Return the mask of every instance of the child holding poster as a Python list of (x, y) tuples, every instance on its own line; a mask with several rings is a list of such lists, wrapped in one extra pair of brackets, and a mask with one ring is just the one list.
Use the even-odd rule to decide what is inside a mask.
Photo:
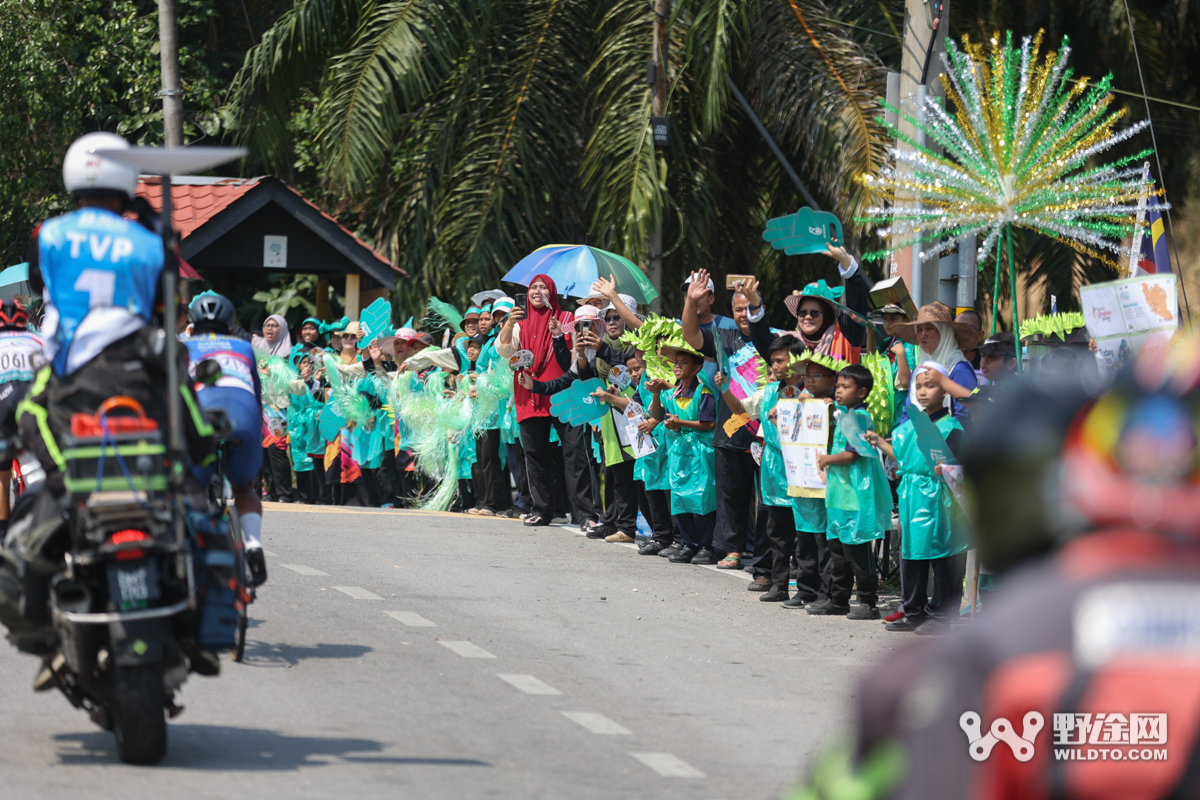
[[(777, 405), (782, 395), (828, 397), (833, 387), (833, 371), (809, 360), (809, 352), (799, 337), (781, 336), (773, 341), (767, 353), (773, 382), (742, 401), (722, 386), (723, 397), (735, 413), (745, 413), (752, 419), (766, 419), (761, 428), (764, 439), (760, 483), (763, 503), (768, 512), (767, 536), (772, 548), (772, 587), (759, 598), (765, 602), (782, 602), (786, 608), (798, 609), (827, 598), (821, 568), (829, 561), (824, 546), (825, 515), (823, 498), (790, 497), (777, 418)], [(796, 596), (789, 598), (789, 577), (793, 555), (800, 564)], [(820, 538), (815, 535), (819, 526)]]
[[(901, 479), (899, 490), (899, 512), (902, 528), (901, 575), (904, 618), (887, 624), (887, 629), (893, 631), (914, 631), (919, 628), (926, 634), (944, 633), (959, 611), (968, 543), (966, 524), (948, 486), (940, 477), (923, 448), (919, 446), (916, 430), (910, 418), (894, 430), (891, 444), (872, 432), (865, 435), (868, 441), (898, 462)], [(936, 362), (926, 361), (915, 372), (915, 404), (932, 412), (929, 417), (952, 454), (957, 453), (963, 427), (943, 405), (945, 393), (933, 371), (945, 375), (945, 368)], [(932, 567), (936, 592), (940, 600), (937, 607), (927, 606), (927, 578)]]
[[(809, 606), (808, 613), (822, 615), (843, 615), (856, 620), (880, 619), (877, 603), (878, 575), (872, 542), (883, 537), (890, 527), (892, 504), (891, 493), (880, 458), (863, 437), (866, 432), (873, 432), (874, 426), (866, 401), (874, 386), (872, 373), (860, 364), (842, 368), (837, 378), (835, 401), (839, 416), (830, 454), (818, 457), (818, 466), (826, 472), (827, 545), (830, 556), (830, 604)], [(851, 611), (848, 601), (857, 581), (859, 606)]]

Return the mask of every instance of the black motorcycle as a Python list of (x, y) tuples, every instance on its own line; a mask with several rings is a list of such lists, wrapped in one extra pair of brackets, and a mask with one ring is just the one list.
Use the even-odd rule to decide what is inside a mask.
[(9, 542), (25, 573), (24, 615), (36, 632), (10, 636), (22, 650), (41, 655), (45, 663), (33, 686), (38, 691), (58, 688), (74, 706), (87, 710), (95, 723), (115, 733), (120, 759), (137, 765), (159, 762), (167, 752), (167, 719), (183, 711), (175, 696), (191, 672), (215, 676), (219, 671), (218, 651), (236, 646), (246, 593), (239, 551), (224, 514), (211, 512), (202, 489), (194, 498), (168, 491), (168, 473), (172, 466), (161, 432), (133, 399), (113, 398), (93, 416), (75, 414), (62, 450), (66, 495), (57, 499), (33, 486), (15, 507)]

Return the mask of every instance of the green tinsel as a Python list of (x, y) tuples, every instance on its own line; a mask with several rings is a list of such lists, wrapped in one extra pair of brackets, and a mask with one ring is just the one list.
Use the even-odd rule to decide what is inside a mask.
[(349, 422), (354, 422), (359, 425), (365, 425), (374, 418), (374, 412), (368, 399), (361, 393), (364, 389), (374, 394), (377, 390), (374, 384), (374, 376), (368, 375), (352, 378), (348, 378), (339, 373), (338, 368), (340, 362), (333, 355), (325, 354), (324, 361), (326, 375), (331, 387), (330, 402), (334, 403), (339, 413)]
[(263, 404), (280, 408), (289, 406), (291, 401), (291, 386), (293, 382), (299, 379), (299, 375), (285, 358), (271, 355), (255, 350), (256, 361), (258, 368), (262, 392)]
[(1020, 328), (1020, 338), (1024, 339), (1034, 336), (1049, 336), (1056, 335), (1063, 339), (1071, 332), (1086, 326), (1086, 321), (1084, 315), (1078, 312), (1064, 312), (1056, 314), (1039, 316), (1035, 318), (1022, 321)]
[(873, 379), (873, 388), (867, 399), (868, 410), (874, 423), (876, 433), (883, 438), (888, 435), (893, 420), (894, 402), (894, 386), (889, 357), (885, 354), (864, 353), (861, 358), (861, 364), (871, 372)]
[(681, 325), (672, 319), (655, 314), (651, 314), (636, 331), (628, 331), (622, 335), (620, 341), (641, 351), (647, 366), (646, 371), (650, 378), (674, 382), (673, 365), (659, 354), (659, 350), (664, 347), (671, 347), (701, 355), (684, 340)]
[(461, 324), (463, 316), (454, 306), (435, 297), (431, 297), (427, 305), (427, 313), (422, 322), (422, 327), (437, 329), (449, 328), (457, 333), (462, 332)]

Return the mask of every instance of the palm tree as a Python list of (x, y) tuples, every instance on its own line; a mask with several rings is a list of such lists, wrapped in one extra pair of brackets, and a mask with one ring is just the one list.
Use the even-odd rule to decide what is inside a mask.
[[(679, 0), (672, 10), (669, 108), (673, 146), (656, 152), (650, 134), (650, 88), (644, 80), (654, 22), (653, 5), (643, 0), (390, 0), (297, 0), (248, 57), (227, 110), (241, 140), (267, 169), (287, 170), (293, 154), (291, 111), (307, 89), (315, 95), (315, 138), (323, 188), (338, 207), (364, 209), (377, 243), (418, 279), (418, 295), (432, 293), (459, 299), (491, 285), (522, 255), (546, 242), (587, 240), (646, 263), (650, 226), (662, 209), (668, 286), (686, 270), (705, 265), (715, 271), (772, 273), (784, 262), (759, 237), (768, 217), (793, 211), (802, 203), (739, 108), (732, 104), (728, 81), (738, 81), (820, 197), (849, 224), (865, 200), (857, 175), (879, 167), (887, 141), (877, 121), (886, 65), (862, 34), (832, 22), (846, 15), (884, 27), (897, 10), (877, 2), (830, 5), (820, 0), (749, 5), (728, 0)], [(805, 34), (804, 15), (813, 16), (815, 29)], [(783, 102), (802, 94), (802, 104)]]
[[(896, 0), (676, 0), (671, 12), (669, 89), (670, 149), (656, 151), (650, 133), (650, 88), (644, 81), (655, 21), (652, 1), (642, 0), (296, 0), (248, 55), (225, 113), (261, 166), (287, 173), (298, 145), (312, 149), (329, 206), (356, 214), (378, 246), (416, 278), (404, 295), (414, 307), (429, 293), (459, 301), (492, 286), (515, 261), (542, 243), (588, 241), (647, 264), (649, 232), (660, 213), (664, 235), (664, 291), (669, 307), (684, 272), (703, 266), (718, 274), (754, 273), (778, 293), (833, 272), (826, 258), (782, 256), (759, 237), (767, 219), (797, 210), (804, 201), (732, 97), (730, 83), (738, 85), (819, 203), (841, 219), (853, 244), (872, 234), (853, 221), (873, 199), (859, 177), (880, 170), (891, 142), (880, 123), (887, 70), (898, 67), (903, 4)], [(1134, 89), (1117, 0), (1046, 0), (1034, 7), (1005, 0), (966, 0), (952, 12), (952, 33), (978, 36), (997, 27), (1080, 33), (1112, 46), (1080, 57), (1086, 74), (1118, 73), (1118, 86)], [(1159, 33), (1138, 33), (1143, 52), (1156, 54), (1150, 81), (1165, 86), (1197, 69), (1197, 4), (1171, 0), (1165, 5), (1136, 0), (1135, 17)], [(1099, 275), (1096, 267), (1049, 242), (1018, 242), (1030, 279), (1053, 285), (1065, 299), (1078, 281)], [(1195, 135), (1163, 167), (1182, 170), (1196, 151)], [(306, 102), (308, 127), (296, 124), (295, 109)], [(1172, 40), (1169, 21), (1191, 31)], [(983, 265), (982, 294), (988, 296), (989, 265)], [(298, 130), (310, 131), (311, 141), (292, 141)]]

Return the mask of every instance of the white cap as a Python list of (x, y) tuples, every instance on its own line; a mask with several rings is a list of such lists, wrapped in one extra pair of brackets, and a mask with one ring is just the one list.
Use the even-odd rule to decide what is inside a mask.
[[(626, 307), (626, 308), (632, 312), (637, 313), (637, 302), (632, 296), (625, 294), (619, 294), (618, 297)], [(615, 309), (615, 305), (611, 302), (601, 311), (606, 312), (609, 310)]]
[(138, 176), (136, 169), (96, 155), (96, 150), (129, 149), (128, 142), (115, 134), (103, 132), (93, 132), (78, 139), (68, 148), (63, 165), (63, 176), (65, 187), (69, 193), (92, 190), (107, 190), (125, 193), (130, 200), (135, 196)]
[[(684, 283), (685, 291), (687, 286), (693, 282), (697, 276), (697, 272), (692, 272)], [(710, 276), (707, 282), (707, 289), (711, 292), (715, 292), (715, 286), (713, 281)]]

